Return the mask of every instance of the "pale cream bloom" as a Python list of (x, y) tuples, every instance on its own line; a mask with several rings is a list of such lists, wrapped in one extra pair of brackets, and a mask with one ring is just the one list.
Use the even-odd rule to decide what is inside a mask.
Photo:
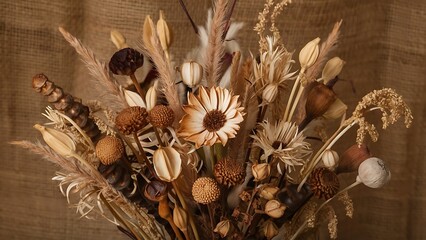
[(191, 93), (188, 96), (188, 105), (184, 107), (185, 114), (180, 123), (179, 136), (183, 137), (184, 139), (195, 143), (196, 148), (203, 146), (209, 146), (220, 142), (224, 145), (227, 143), (228, 139), (235, 137), (240, 127), (239, 125), (243, 120), (243, 107), (240, 107), (240, 102), (238, 102), (238, 96), (234, 96), (226, 89), (218, 87), (207, 89), (200, 87), (198, 97)]
[(298, 127), (293, 123), (282, 121), (272, 124), (265, 120), (264, 122), (260, 123), (256, 134), (251, 136), (254, 140), (254, 145), (260, 147), (264, 152), (261, 157), (261, 160), (265, 160), (271, 156), (280, 159), (285, 165), (290, 172), (293, 166), (299, 165), (303, 165), (304, 161), (304, 158), (311, 154), (310, 144), (304, 141), (305, 137), (303, 134), (298, 132)]

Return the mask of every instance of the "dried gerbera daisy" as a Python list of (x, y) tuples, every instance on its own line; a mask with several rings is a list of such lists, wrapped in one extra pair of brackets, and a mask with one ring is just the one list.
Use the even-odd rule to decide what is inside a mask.
[(293, 123), (281, 121), (275, 124), (272, 124), (265, 120), (264, 122), (260, 123), (256, 134), (251, 136), (254, 140), (254, 145), (260, 147), (264, 152), (261, 157), (262, 160), (267, 159), (270, 155), (281, 160), (289, 171), (296, 165), (302, 165), (304, 162), (304, 158), (311, 154), (310, 144), (304, 141), (305, 139), (304, 135), (298, 132), (297, 126)]
[(244, 180), (246, 171), (243, 165), (235, 160), (227, 157), (225, 157), (217, 162), (215, 165), (214, 170), (214, 175), (216, 179), (220, 184), (225, 185), (229, 187), (234, 186), (241, 183)]
[(140, 130), (148, 124), (147, 118), (148, 116), (146, 109), (138, 106), (131, 106), (133, 107), (126, 108), (120, 112), (117, 116), (115, 120), (116, 127), (123, 133), (127, 135), (131, 134)]
[(196, 180), (193, 185), (192, 190), (192, 194), (194, 198), (195, 201), (202, 204), (207, 204), (211, 203), (215, 201), (219, 198), (220, 194), (220, 190), (218, 185), (216, 181), (213, 179), (209, 177), (201, 177)]
[(340, 186), (337, 174), (324, 167), (323, 167), (315, 169), (312, 173), (308, 181), (308, 182), (312, 191), (318, 198), (323, 198), (328, 199), (334, 196), (338, 191)]
[(227, 89), (219, 88), (221, 87), (211, 88), (208, 92), (204, 87), (200, 87), (199, 93), (198, 97), (191, 93), (188, 95), (188, 105), (183, 107), (186, 114), (182, 119), (179, 131), (179, 135), (183, 137), (187, 140), (195, 143), (196, 149), (203, 145), (210, 146), (216, 143), (221, 142), (224, 146), (230, 138), (234, 138), (240, 127), (238, 124), (243, 121), (243, 107), (240, 107), (240, 102), (238, 102), (238, 96), (233, 96)]

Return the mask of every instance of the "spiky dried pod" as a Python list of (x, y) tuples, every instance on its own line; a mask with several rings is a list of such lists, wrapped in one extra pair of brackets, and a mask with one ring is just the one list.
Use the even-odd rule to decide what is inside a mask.
[(228, 157), (225, 157), (217, 162), (215, 165), (214, 170), (214, 175), (219, 184), (225, 185), (229, 187), (237, 185), (243, 182), (246, 174), (246, 171), (243, 165), (235, 160)]
[(192, 190), (192, 194), (194, 198), (195, 201), (201, 204), (207, 204), (211, 203), (215, 201), (219, 198), (220, 194), (220, 190), (218, 185), (216, 181), (212, 178), (208, 177), (201, 177), (196, 180), (193, 185)]
[(54, 108), (63, 113), (67, 116), (71, 118), (79, 127), (83, 129), (90, 138), (95, 142), (99, 139), (100, 133), (101, 133), (98, 127), (94, 122), (89, 116), (89, 108), (78, 101), (71, 95), (63, 91), (63, 89), (55, 85), (54, 82), (50, 81), (47, 76), (41, 73), (36, 75), (32, 79), (32, 86), (35, 91), (38, 92), (47, 97), (47, 101), (53, 104)]
[(120, 113), (119, 112), (115, 120), (116, 127), (123, 133), (127, 135), (137, 132), (147, 125), (148, 123), (148, 113), (145, 108), (144, 108), (137, 106), (134, 106), (123, 109)]
[(338, 191), (340, 186), (338, 178), (335, 172), (331, 171), (327, 168), (323, 167), (316, 169), (312, 172), (308, 182), (313, 193), (319, 198), (323, 198), (328, 199), (334, 196)]

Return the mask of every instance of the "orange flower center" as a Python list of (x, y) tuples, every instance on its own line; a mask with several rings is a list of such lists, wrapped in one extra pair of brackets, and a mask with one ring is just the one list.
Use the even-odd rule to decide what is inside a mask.
[(206, 114), (203, 120), (203, 127), (207, 129), (210, 132), (218, 131), (219, 130), (225, 125), (226, 121), (226, 115), (220, 111), (218, 110), (212, 110)]

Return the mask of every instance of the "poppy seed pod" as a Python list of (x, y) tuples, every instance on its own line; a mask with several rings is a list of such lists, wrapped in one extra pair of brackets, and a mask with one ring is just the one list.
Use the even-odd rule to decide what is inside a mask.
[(203, 77), (203, 67), (198, 63), (194, 61), (190, 61), (182, 64), (180, 70), (182, 80), (187, 86), (192, 88), (200, 84), (201, 81)]
[(368, 187), (373, 188), (379, 188), (385, 185), (391, 178), (391, 173), (387, 168), (383, 160), (375, 157), (371, 157), (362, 162), (359, 166), (358, 171), (357, 181), (362, 183)]
[(117, 75), (124, 75), (129, 76), (133, 74), (137, 69), (143, 65), (144, 58), (143, 55), (134, 49), (130, 48), (125, 48), (116, 52), (111, 58), (109, 63), (109, 67), (112, 72)]
[(308, 119), (309, 118), (314, 119), (323, 115), (329, 108), (334, 102), (336, 99), (336, 95), (333, 90), (323, 84), (319, 84), (313, 88), (309, 93), (307, 99), (305, 107), (306, 111), (306, 115)]
[(320, 40), (319, 36), (306, 44), (302, 49), (299, 54), (299, 61), (302, 68), (308, 68), (312, 66), (314, 64), (318, 57), (319, 53), (319, 47), (318, 45), (320, 41)]
[(354, 144), (345, 151), (340, 157), (339, 163), (336, 169), (336, 173), (343, 173), (357, 171), (361, 163), (372, 156), (368, 147), (364, 144), (358, 145), (359, 144)]

